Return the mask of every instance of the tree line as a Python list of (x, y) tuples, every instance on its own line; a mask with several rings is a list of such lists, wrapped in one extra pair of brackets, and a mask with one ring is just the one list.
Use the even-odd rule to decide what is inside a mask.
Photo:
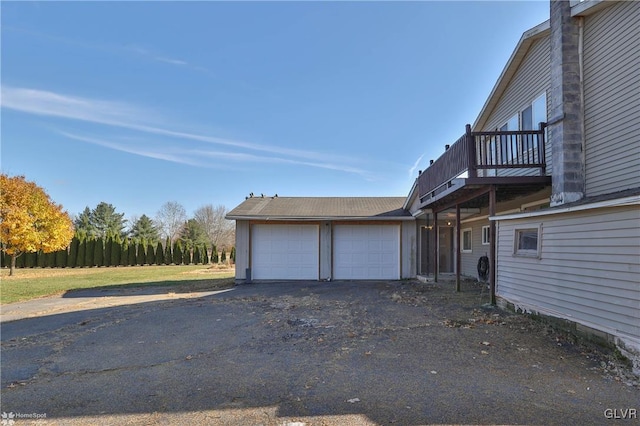
[[(187, 218), (186, 211), (178, 202), (164, 203), (153, 220), (146, 215), (126, 221), (123, 213), (118, 213), (113, 205), (101, 201), (93, 210), (87, 206), (84, 211), (72, 219), (62, 206), (54, 202), (43, 189), (23, 176), (10, 177), (2, 172), (0, 180), (0, 261), (2, 266), (10, 266), (10, 276), (16, 267), (76, 267), (166, 264), (193, 264), (226, 262), (229, 248), (229, 260), (235, 263), (235, 250), (232, 245), (235, 239), (233, 223), (225, 219), (226, 207), (207, 205), (196, 210), (192, 218)], [(222, 247), (222, 253), (218, 252), (217, 247)]]
[[(196, 245), (191, 248), (183, 246), (182, 241), (178, 240), (173, 244), (167, 239), (164, 245), (158, 241), (155, 245), (142, 239), (137, 241), (127, 239), (123, 240), (118, 236), (110, 237), (105, 240), (101, 237), (93, 238), (81, 238), (74, 236), (68, 248), (50, 252), (39, 251), (35, 252), (27, 252), (17, 258), (15, 268), (68, 268), (124, 266), (163, 265), (175, 265), (231, 263), (235, 263), (235, 250), (233, 246), (228, 254), (224, 247), (220, 252), (214, 245), (209, 249), (206, 244)], [(10, 255), (2, 251), (2, 265), (8, 265)]]
[(100, 202), (93, 210), (87, 206), (73, 221), (75, 235), (80, 239), (101, 237), (105, 240), (119, 236), (122, 240), (126, 239), (138, 241), (143, 240), (155, 244), (160, 241), (169, 240), (172, 245), (178, 240), (182, 241), (182, 245), (192, 250), (196, 246), (204, 244), (229, 249), (233, 246), (235, 238), (233, 222), (226, 220), (227, 209), (223, 206), (204, 205), (195, 211), (193, 217), (188, 218), (185, 209), (178, 202), (169, 202), (164, 204), (153, 219), (145, 214), (139, 217), (128, 220), (124, 219), (124, 213), (117, 212), (114, 206), (105, 202)]

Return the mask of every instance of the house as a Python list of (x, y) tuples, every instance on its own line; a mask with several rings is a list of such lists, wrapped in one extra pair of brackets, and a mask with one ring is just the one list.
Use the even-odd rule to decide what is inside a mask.
[[(488, 278), (492, 303), (558, 320), (579, 332), (609, 340), (634, 362), (634, 368), (640, 375), (640, 71), (640, 2), (630, 1), (550, 1), (550, 20), (524, 33), (474, 123), (466, 126), (459, 140), (445, 146), (445, 152), (418, 176), (408, 195), (381, 209), (371, 207), (386, 199), (366, 198), (361, 209), (346, 208), (352, 201), (332, 199), (330, 211), (303, 206), (310, 200), (290, 201), (302, 210), (292, 218), (283, 213), (270, 217), (258, 207), (259, 200), (248, 199), (228, 216), (237, 221), (238, 279), (246, 278), (244, 270), (255, 269), (261, 236), (253, 237), (252, 226), (274, 219), (280, 224), (314, 222), (318, 244), (317, 279), (367, 278), (364, 270), (375, 255), (355, 248), (367, 246), (368, 233), (378, 233), (377, 226), (395, 228), (398, 269), (387, 277), (404, 278), (426, 275), (438, 279), (443, 273), (455, 274), (458, 286), (462, 276), (477, 277), (480, 258), (489, 257)], [(353, 231), (364, 225), (361, 239), (353, 237), (348, 243), (341, 242), (342, 234)], [(351, 269), (360, 273), (336, 274), (339, 268)], [(284, 277), (274, 270), (270, 278)], [(338, 254), (345, 243), (351, 248)], [(258, 216), (249, 214), (253, 205)]]

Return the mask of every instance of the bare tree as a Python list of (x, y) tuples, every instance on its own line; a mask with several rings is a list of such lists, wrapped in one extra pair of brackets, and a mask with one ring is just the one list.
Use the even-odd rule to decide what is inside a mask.
[(185, 208), (177, 202), (172, 201), (164, 204), (156, 214), (155, 222), (160, 233), (163, 239), (169, 238), (172, 243), (178, 239), (184, 225), (187, 220), (187, 216)]
[(197, 209), (194, 214), (194, 218), (202, 227), (205, 231), (210, 242), (218, 247), (230, 247), (234, 245), (235, 232), (233, 222), (224, 218), (228, 211), (226, 207), (219, 205), (215, 207), (212, 205), (206, 205)]

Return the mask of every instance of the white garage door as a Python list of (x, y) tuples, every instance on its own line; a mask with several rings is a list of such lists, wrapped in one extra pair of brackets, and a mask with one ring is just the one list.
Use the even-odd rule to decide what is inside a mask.
[(252, 225), (251, 248), (252, 278), (257, 280), (264, 279), (278, 280), (283, 279), (308, 279), (317, 280), (319, 276), (319, 244), (318, 240), (319, 230), (317, 225)]
[(399, 267), (400, 261), (400, 227), (396, 225), (334, 225), (333, 263), (334, 269), (334, 279), (400, 279)]

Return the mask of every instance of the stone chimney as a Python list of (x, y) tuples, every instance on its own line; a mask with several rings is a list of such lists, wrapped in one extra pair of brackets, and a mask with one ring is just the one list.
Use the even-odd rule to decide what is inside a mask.
[(570, 2), (566, 0), (551, 0), (550, 5), (550, 84), (550, 108), (548, 128), (548, 141), (551, 145), (552, 153), (552, 185), (551, 206), (574, 202), (583, 198), (585, 190), (583, 144), (584, 139), (582, 86), (581, 85), (581, 30), (579, 18), (572, 18)]

